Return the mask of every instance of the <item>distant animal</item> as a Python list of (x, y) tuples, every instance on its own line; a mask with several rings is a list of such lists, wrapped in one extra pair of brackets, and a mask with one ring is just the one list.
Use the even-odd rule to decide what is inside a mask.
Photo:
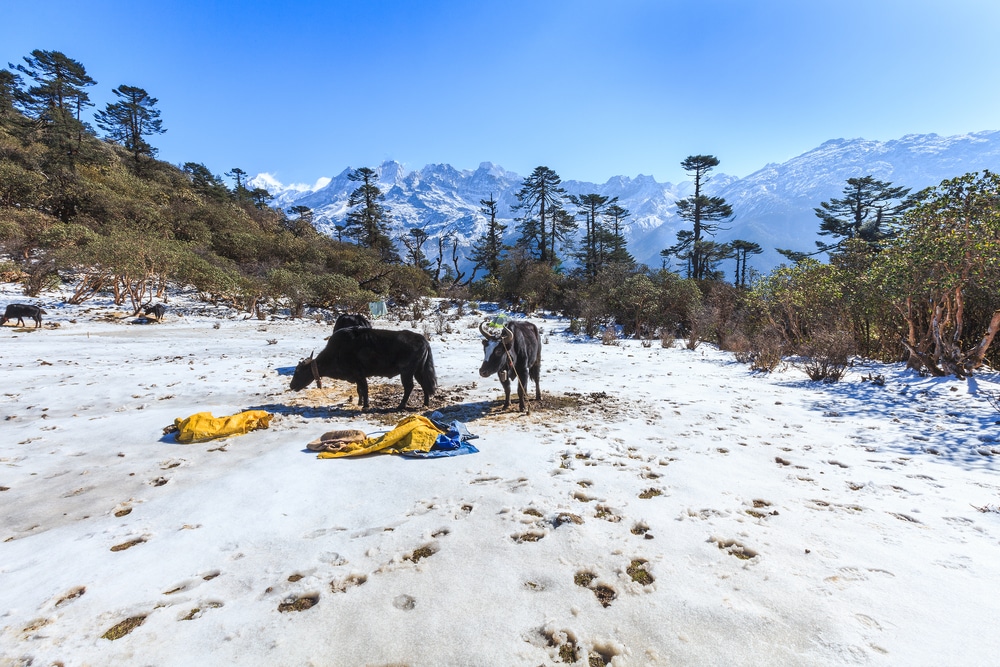
[(526, 387), (529, 377), (534, 381), (536, 401), (541, 399), (539, 385), (541, 342), (537, 327), (529, 322), (513, 322), (504, 326), (499, 334), (487, 330), (488, 321), (484, 321), (480, 326), (480, 331), (483, 336), (484, 360), (478, 373), (484, 378), (496, 373), (504, 389), (505, 395), (504, 409), (510, 408), (511, 383), (509, 375), (514, 374), (517, 381), (517, 390), (519, 401), (519, 410), (524, 412)]
[(339, 315), (334, 325), (334, 331), (350, 327), (360, 327), (371, 328), (370, 321), (364, 316), (360, 314), (351, 314), (345, 313), (340, 315)]
[(146, 317), (153, 316), (158, 321), (160, 321), (165, 313), (165, 305), (161, 303), (162, 304), (150, 305), (148, 304), (143, 307), (143, 312)]
[(4, 314), (0, 319), (0, 326), (13, 319), (17, 318), (19, 326), (24, 326), (23, 318), (27, 317), (32, 318), (35, 322), (35, 328), (41, 327), (42, 320), (41, 315), (48, 313), (38, 306), (23, 304), (11, 304), (6, 307)]
[(349, 327), (334, 331), (323, 350), (315, 358), (311, 355), (298, 363), (290, 383), (290, 390), (299, 391), (315, 380), (318, 387), (322, 388), (321, 376), (355, 383), (363, 410), (369, 409), (369, 395), (367, 378), (375, 376), (386, 377), (400, 376), (404, 391), (398, 410), (404, 409), (413, 390), (415, 378), (423, 389), (425, 408), (437, 387), (436, 375), (430, 345), (422, 335), (411, 331), (396, 331), (358, 327)]

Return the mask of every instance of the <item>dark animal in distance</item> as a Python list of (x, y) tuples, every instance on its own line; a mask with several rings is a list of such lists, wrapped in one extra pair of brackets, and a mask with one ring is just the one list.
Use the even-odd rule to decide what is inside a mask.
[(398, 410), (404, 409), (414, 386), (414, 377), (424, 392), (424, 407), (428, 406), (437, 384), (431, 349), (427, 340), (420, 334), (408, 330), (396, 331), (358, 327), (349, 327), (333, 332), (322, 352), (299, 362), (290, 383), (290, 390), (299, 391), (315, 380), (318, 387), (322, 388), (321, 376), (356, 383), (359, 400), (363, 410), (369, 409), (369, 396), (367, 378), (375, 376), (384, 377), (400, 376), (404, 391)]
[(35, 324), (35, 329), (41, 327), (42, 320), (41, 315), (48, 313), (38, 306), (23, 304), (11, 304), (6, 307), (4, 314), (0, 319), (0, 326), (7, 322), (17, 318), (19, 326), (24, 326), (23, 318), (28, 317), (34, 320)]
[(370, 321), (364, 316), (360, 314), (353, 314), (345, 313), (340, 315), (339, 315), (334, 325), (334, 331), (350, 327), (360, 327), (371, 328)]
[(152, 305), (148, 304), (142, 307), (145, 317), (153, 316), (157, 321), (161, 320), (165, 313), (165, 304), (160, 304)]
[(504, 326), (499, 335), (487, 330), (487, 321), (480, 324), (480, 331), (484, 337), (484, 360), (479, 372), (482, 377), (488, 377), (496, 372), (504, 389), (505, 395), (504, 409), (510, 408), (511, 374), (514, 374), (517, 381), (517, 390), (519, 401), (519, 410), (524, 411), (526, 387), (529, 377), (534, 381), (536, 401), (541, 399), (539, 385), (541, 342), (537, 327), (529, 322), (513, 322)]

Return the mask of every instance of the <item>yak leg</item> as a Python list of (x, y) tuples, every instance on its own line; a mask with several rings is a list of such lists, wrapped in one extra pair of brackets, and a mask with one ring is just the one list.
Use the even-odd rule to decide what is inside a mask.
[(509, 378), (505, 372), (500, 377), (501, 383), (503, 387), (505, 396), (504, 409), (508, 409), (510, 406), (510, 402), (511, 384)]
[(404, 390), (402, 399), (397, 409), (402, 410), (406, 408), (409, 398), (414, 386), (413, 376), (406, 373), (401, 373), (401, 379)]
[(529, 371), (531, 379), (534, 381), (536, 392), (536, 400), (541, 400), (539, 384), (540, 368), (540, 364), (535, 364)]
[(356, 384), (359, 400), (362, 410), (367, 410), (369, 407), (369, 393), (367, 379), (363, 377), (357, 380)]

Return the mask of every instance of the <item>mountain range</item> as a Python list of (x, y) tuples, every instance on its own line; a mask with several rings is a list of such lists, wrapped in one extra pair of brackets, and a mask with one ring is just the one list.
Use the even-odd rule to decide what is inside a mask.
[[(814, 251), (820, 222), (813, 211), (822, 202), (841, 197), (848, 178), (868, 176), (916, 191), (972, 171), (1000, 171), (1000, 130), (945, 137), (934, 134), (910, 134), (895, 140), (836, 139), (780, 164), (769, 164), (743, 178), (712, 172), (705, 187), (708, 195), (721, 196), (733, 207), (734, 217), (716, 237), (717, 242), (741, 239), (759, 243), (765, 252), (750, 259), (750, 267), (765, 274), (784, 260), (775, 247)], [(480, 200), (495, 198), (502, 223), (506, 223), (509, 241), (517, 235), (511, 209), (525, 177), (486, 161), (474, 170), (459, 170), (447, 164), (432, 164), (409, 172), (399, 162), (386, 161), (374, 169), (392, 219), (391, 230), (397, 237), (414, 227), (422, 228), (430, 237), (424, 251), (432, 258), (437, 254), (436, 238), (449, 233), (459, 241), (460, 255), (467, 256), (472, 243), (483, 234), (488, 220), (481, 212)], [(693, 182), (659, 183), (650, 176), (616, 176), (601, 184), (565, 179), (562, 184), (568, 194), (598, 194), (618, 198), (618, 203), (631, 212), (624, 229), (631, 254), (640, 262), (656, 268), (662, 265), (661, 250), (675, 243), (677, 231), (691, 227), (676, 213), (676, 201), (693, 193)], [(317, 189), (286, 188), (265, 173), (250, 180), (250, 187), (263, 187), (275, 196), (271, 206), (287, 209), (295, 205), (312, 208), (315, 226), (323, 233), (334, 235), (346, 216), (348, 196), (358, 185), (347, 178), (354, 168), (346, 168), (334, 178), (320, 180)]]

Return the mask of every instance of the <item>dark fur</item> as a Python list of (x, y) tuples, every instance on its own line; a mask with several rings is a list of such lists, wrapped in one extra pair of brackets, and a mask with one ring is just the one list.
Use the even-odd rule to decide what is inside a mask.
[(420, 385), (424, 394), (423, 406), (427, 406), (437, 386), (436, 377), (430, 345), (422, 335), (411, 331), (395, 331), (357, 327), (349, 327), (334, 332), (329, 339), (325, 348), (316, 357), (303, 360), (297, 365), (290, 384), (292, 390), (299, 391), (315, 380), (311, 366), (314, 361), (320, 376), (356, 383), (362, 409), (369, 409), (369, 399), (367, 378), (372, 376), (389, 377), (400, 376), (404, 391), (403, 398), (397, 409), (404, 409), (414, 386), (414, 377)]
[(0, 319), (0, 325), (17, 318), (18, 322), (18, 326), (24, 326), (24, 322), (23, 318), (28, 317), (34, 320), (36, 329), (42, 326), (42, 314), (47, 314), (47, 312), (38, 306), (23, 304), (11, 304), (6, 307), (4, 315)]
[(350, 314), (346, 313), (338, 316), (338, 317), (334, 325), (334, 331), (350, 327), (360, 327), (371, 328), (370, 321), (364, 316), (360, 314)]
[(148, 317), (151, 315), (158, 321), (160, 321), (165, 313), (165, 304), (158, 304), (154, 305), (149, 305), (143, 306), (143, 314)]
[(513, 322), (504, 328), (513, 333), (512, 340), (508, 345), (503, 339), (483, 339), (484, 354), (491, 342), (497, 343), (489, 357), (485, 358), (479, 372), (483, 378), (497, 373), (505, 392), (504, 409), (510, 408), (511, 378), (512, 373), (518, 382), (517, 390), (520, 410), (524, 412), (526, 386), (529, 378), (535, 382), (535, 400), (541, 399), (539, 384), (541, 343), (537, 327), (529, 322)]

